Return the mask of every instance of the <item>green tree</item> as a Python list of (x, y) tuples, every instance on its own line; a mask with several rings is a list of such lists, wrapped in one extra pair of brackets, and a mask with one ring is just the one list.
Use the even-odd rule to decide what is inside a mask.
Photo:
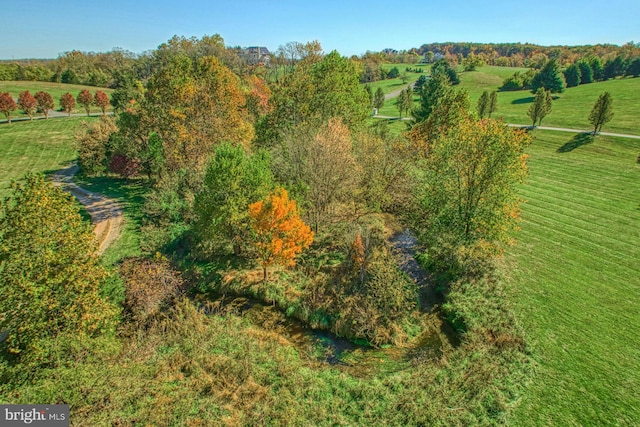
[(593, 70), (587, 60), (582, 60), (577, 63), (580, 71), (580, 84), (588, 84), (593, 82)]
[(508, 243), (516, 226), (519, 213), (518, 185), (526, 178), (527, 171), (525, 150), (531, 139), (524, 130), (512, 130), (499, 121), (488, 119), (476, 121), (469, 114), (454, 125), (447, 134), (440, 137), (431, 147), (429, 154), (418, 165), (422, 174), (416, 190), (419, 209), (416, 213), (416, 222), (423, 241), (428, 242), (436, 253), (443, 253), (447, 247), (465, 247), (491, 253), (499, 252), (504, 244)]
[(421, 91), (423, 87), (427, 81), (427, 79), (425, 75), (421, 75), (414, 84), (414, 91), (417, 93), (421, 93)]
[(613, 117), (612, 98), (609, 92), (605, 92), (600, 95), (593, 107), (589, 117), (589, 120), (592, 125), (594, 125), (594, 135), (601, 131), (602, 126), (610, 121)]
[(549, 91), (541, 87), (537, 91), (533, 102), (530, 106), (528, 112), (529, 117), (532, 119), (532, 126), (536, 126), (536, 122), (540, 125), (543, 118), (551, 111), (552, 103), (552, 98)]
[(627, 68), (626, 75), (636, 77), (640, 76), (640, 57), (639, 57), (632, 60)]
[(460, 83), (460, 81), (456, 71), (452, 68), (448, 61), (444, 59), (440, 59), (432, 65), (432, 78), (436, 74), (440, 73), (444, 73), (447, 77), (449, 81), (450, 85), (456, 85)]
[(563, 92), (566, 86), (564, 79), (559, 70), (559, 66), (555, 60), (549, 60), (544, 66), (534, 77), (531, 84), (531, 92), (536, 93), (540, 87), (548, 90), (552, 93), (559, 93)]
[(574, 87), (579, 85), (581, 81), (581, 72), (580, 67), (576, 64), (572, 64), (564, 71), (564, 75), (567, 87)]
[(370, 108), (374, 106), (374, 96), (373, 91), (370, 85), (368, 84), (367, 84), (364, 86), (368, 96)]
[(440, 99), (446, 98), (449, 93), (453, 91), (449, 79), (445, 73), (441, 72), (436, 72), (427, 82), (423, 87), (419, 106), (415, 110), (413, 113), (414, 118), (416, 122), (421, 122), (427, 120), (431, 114), (436, 103)]
[(82, 336), (92, 336), (111, 329), (114, 325), (116, 309), (100, 296), (100, 285), (108, 274), (100, 264), (96, 253), (96, 241), (88, 222), (83, 221), (71, 196), (49, 183), (40, 175), (27, 175), (23, 182), (12, 183), (13, 197), (2, 202), (0, 218), (0, 306), (0, 330), (8, 331), (6, 343), (10, 352), (19, 354), (26, 353), (39, 360), (47, 361), (46, 349), (49, 341), (66, 332)]
[(399, 77), (400, 73), (398, 68), (397, 67), (393, 67), (388, 73), (387, 75), (387, 79), (393, 79)]
[(395, 104), (400, 114), (400, 118), (404, 117), (403, 116), (403, 112), (409, 112), (413, 105), (413, 97), (411, 88), (407, 88), (402, 90), (400, 94), (397, 98)]
[(85, 174), (90, 176), (100, 174), (106, 171), (107, 163), (107, 147), (110, 136), (118, 130), (117, 126), (111, 118), (104, 116), (97, 122), (83, 122), (77, 129), (74, 134), (80, 167)]
[(242, 147), (228, 143), (222, 143), (216, 148), (216, 152), (207, 167), (202, 191), (196, 195), (194, 206), (197, 219), (195, 224), (195, 228), (198, 238), (205, 246), (212, 247), (221, 243), (230, 244), (235, 255), (239, 255), (242, 250), (241, 244), (249, 229), (249, 218), (247, 210), (248, 205), (264, 198), (273, 187), (273, 181), (268, 158), (263, 152), (249, 156)]
[(604, 79), (604, 67), (602, 61), (599, 57), (593, 56), (589, 58), (589, 63), (592, 69), (593, 77), (594, 81), (600, 81)]
[(376, 91), (374, 98), (374, 108), (378, 109), (378, 110), (384, 106), (385, 99), (385, 95), (383, 90), (379, 87)]
[(492, 113), (496, 112), (497, 110), (498, 100), (497, 95), (498, 97), (497, 91), (493, 91), (489, 94), (488, 113), (488, 117), (491, 117)]
[(477, 111), (480, 118), (483, 118), (488, 115), (489, 103), (490, 102), (489, 97), (489, 93), (488, 91), (484, 91), (480, 97), (477, 104)]

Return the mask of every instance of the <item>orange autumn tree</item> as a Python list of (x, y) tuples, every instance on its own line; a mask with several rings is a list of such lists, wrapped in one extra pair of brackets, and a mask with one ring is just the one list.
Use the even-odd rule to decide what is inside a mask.
[(304, 223), (300, 217), (295, 200), (290, 200), (286, 189), (278, 188), (267, 196), (265, 201), (259, 201), (249, 205), (249, 213), (253, 232), (254, 246), (256, 250), (258, 259), (263, 269), (263, 278), (266, 282), (268, 276), (267, 268), (274, 264), (289, 266), (295, 265), (295, 257), (312, 243), (314, 234), (308, 225)]

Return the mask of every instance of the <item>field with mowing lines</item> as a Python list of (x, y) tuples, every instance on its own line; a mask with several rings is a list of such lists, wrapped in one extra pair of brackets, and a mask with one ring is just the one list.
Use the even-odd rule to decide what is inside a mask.
[(95, 118), (60, 118), (45, 120), (17, 122), (10, 124), (0, 124), (0, 197), (9, 196), (9, 187), (12, 179), (19, 179), (28, 172), (51, 172), (61, 168), (77, 157), (73, 137), (74, 129), (82, 122), (88, 120), (98, 120)]
[(517, 235), (517, 245), (509, 249), (506, 261), (508, 278), (518, 309), (517, 313), (530, 338), (539, 364), (536, 377), (510, 424), (519, 426), (636, 425), (640, 420), (640, 240), (640, 165), (635, 162), (640, 150), (640, 142), (628, 139), (600, 137), (577, 145), (570, 134), (538, 131), (530, 150), (530, 181), (520, 190), (524, 199), (522, 229)]
[[(21, 91), (29, 90), (33, 96), (37, 91), (44, 91), (50, 93), (53, 99), (56, 111), (60, 109), (60, 98), (64, 93), (69, 92), (76, 98), (82, 89), (88, 89), (93, 96), (98, 89), (110, 96), (114, 89), (89, 86), (48, 82), (30, 81), (0, 81), (0, 92), (9, 92), (16, 101)], [(11, 114), (12, 118), (21, 117), (28, 117), (19, 108)], [(84, 113), (85, 111), (83, 107), (77, 104), (73, 113)], [(96, 113), (100, 111), (98, 107), (92, 105), (91, 111)], [(4, 114), (0, 114), (1, 119), (5, 118)], [(113, 109), (109, 106), (107, 110), (110, 111)], [(38, 116), (42, 114), (37, 113)]]

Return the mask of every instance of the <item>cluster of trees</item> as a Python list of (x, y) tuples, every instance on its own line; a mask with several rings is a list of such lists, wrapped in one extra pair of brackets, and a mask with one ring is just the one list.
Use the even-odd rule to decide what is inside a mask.
[[(27, 90), (20, 93), (17, 102), (13, 98), (8, 92), (0, 93), (0, 112), (4, 113), (9, 123), (11, 123), (11, 113), (19, 108), (32, 120), (36, 112), (43, 113), (48, 120), (49, 115), (49, 111), (55, 108), (52, 96), (48, 92), (39, 91), (33, 95)], [(76, 102), (84, 108), (89, 117), (91, 106), (96, 105), (106, 116), (106, 110), (110, 104), (110, 100), (108, 96), (104, 91), (97, 90), (93, 96), (87, 89), (83, 89), (75, 98), (68, 92), (62, 95), (60, 99), (60, 106), (62, 111), (66, 112), (70, 115), (76, 106)]]
[(595, 56), (586, 57), (568, 66), (561, 71), (559, 64), (556, 60), (548, 60), (537, 72), (532, 69), (525, 72), (517, 72), (505, 79), (500, 89), (504, 91), (529, 89), (535, 93), (541, 87), (556, 93), (561, 92), (567, 87), (574, 87), (579, 85), (621, 77), (629, 76), (636, 77), (640, 76), (640, 57), (632, 58), (618, 55), (614, 58), (604, 61), (600, 58)]

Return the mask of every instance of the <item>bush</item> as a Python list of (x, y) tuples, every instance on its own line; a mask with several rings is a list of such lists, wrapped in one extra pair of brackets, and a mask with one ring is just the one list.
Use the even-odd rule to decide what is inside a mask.
[(172, 269), (166, 258), (157, 255), (152, 259), (140, 257), (124, 259), (120, 267), (120, 273), (125, 283), (125, 297), (124, 306), (126, 311), (135, 322), (142, 323), (155, 316), (166, 308), (171, 305), (174, 299), (184, 291), (184, 283), (179, 273)]
[(106, 159), (107, 145), (111, 134), (117, 131), (117, 127), (112, 119), (104, 116), (99, 122), (83, 122), (74, 135), (78, 152), (78, 159), (80, 167), (87, 176), (96, 175), (106, 172)]

